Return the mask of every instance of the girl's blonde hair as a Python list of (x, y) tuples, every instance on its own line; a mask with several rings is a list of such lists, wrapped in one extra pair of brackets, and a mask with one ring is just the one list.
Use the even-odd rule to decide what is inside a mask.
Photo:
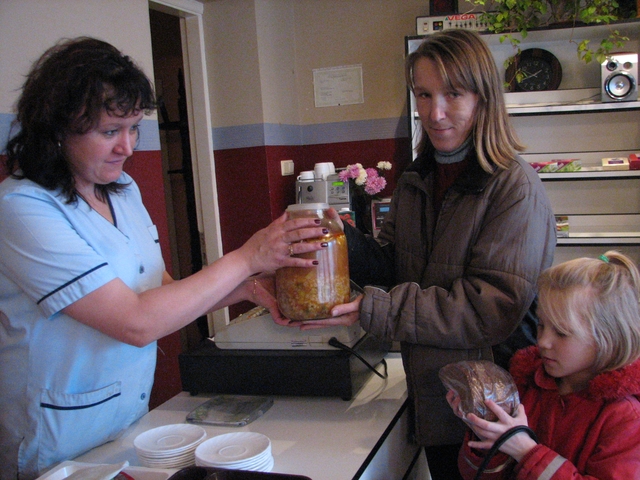
[(565, 262), (550, 268), (543, 272), (538, 280), (539, 296), (539, 309), (558, 332), (562, 334), (575, 336), (586, 341), (594, 342), (597, 348), (595, 368), (599, 372), (614, 370), (629, 364), (640, 358), (640, 314), (639, 301), (640, 273), (637, 266), (630, 258), (616, 251), (607, 251), (600, 259), (580, 258)]

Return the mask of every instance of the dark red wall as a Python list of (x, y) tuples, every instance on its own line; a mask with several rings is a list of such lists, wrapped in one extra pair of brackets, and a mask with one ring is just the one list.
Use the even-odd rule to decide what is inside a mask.
[[(346, 167), (348, 164), (359, 163), (366, 167), (375, 167), (379, 161), (388, 161), (392, 163), (392, 169), (387, 176), (388, 185), (381, 195), (391, 195), (399, 175), (411, 161), (409, 138), (390, 139), (300, 146), (271, 146), (218, 150), (214, 152), (216, 177), (219, 201), (221, 232), (224, 252), (228, 252), (239, 247), (257, 230), (264, 227), (284, 212), (288, 205), (295, 202), (295, 181), (300, 172), (306, 170), (312, 170), (316, 162), (333, 162), (336, 168)], [(280, 160), (289, 159), (294, 161), (295, 175), (281, 176)]]
[[(167, 215), (162, 166), (162, 157), (160, 151), (136, 151), (125, 167), (125, 171), (132, 176), (140, 188), (144, 204), (158, 230), (161, 248), (167, 271), (172, 274), (172, 268)], [(151, 395), (150, 404), (151, 409), (168, 400), (182, 391), (178, 360), (178, 355), (182, 350), (181, 335), (179, 330), (158, 340), (158, 351), (154, 385)]]
[(136, 151), (126, 164), (124, 170), (133, 177), (140, 188), (144, 204), (159, 232), (160, 243), (167, 271), (171, 273), (172, 271), (167, 214), (164, 187), (161, 151)]

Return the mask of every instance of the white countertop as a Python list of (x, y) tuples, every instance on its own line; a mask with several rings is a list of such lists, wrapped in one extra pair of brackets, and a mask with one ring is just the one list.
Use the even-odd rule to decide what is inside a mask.
[[(386, 357), (389, 375), (385, 381), (374, 374), (351, 401), (326, 397), (295, 397), (277, 396), (272, 407), (261, 417), (244, 427), (203, 426), (209, 438), (223, 433), (243, 431), (258, 432), (270, 437), (275, 463), (273, 472), (305, 475), (314, 480), (331, 480), (361, 478), (386, 478), (365, 470), (368, 465), (370, 470), (381, 470), (371, 465), (379, 462), (387, 468), (388, 464), (400, 463), (403, 469), (415, 455), (419, 447), (406, 448), (407, 415), (404, 406), (406, 398), (406, 380), (399, 353), (391, 353)], [(158, 426), (185, 422), (186, 415), (209, 398), (206, 394), (192, 396), (183, 392), (150, 412), (129, 428), (121, 438), (90, 451), (73, 460), (90, 463), (115, 463), (127, 460), (133, 466), (141, 466), (132, 443), (138, 434)], [(388, 439), (392, 427), (396, 432), (396, 440)]]

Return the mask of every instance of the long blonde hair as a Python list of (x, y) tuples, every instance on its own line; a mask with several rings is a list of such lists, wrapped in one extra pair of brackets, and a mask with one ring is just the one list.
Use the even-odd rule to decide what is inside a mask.
[[(461, 29), (449, 29), (427, 36), (417, 50), (407, 56), (405, 67), (405, 76), (408, 87), (413, 91), (414, 87), (413, 70), (418, 59), (425, 58), (431, 60), (437, 65), (444, 81), (450, 88), (475, 93), (478, 97), (478, 102), (473, 137), (479, 163), (485, 172), (492, 173), (496, 165), (501, 168), (508, 168), (512, 163), (517, 151), (522, 151), (526, 148), (520, 143), (508, 117), (504, 101), (503, 86), (492, 54), (480, 36), (474, 32)], [(431, 143), (423, 128), (418, 153), (422, 153)]]
[(640, 313), (639, 300), (640, 274), (636, 265), (630, 258), (616, 251), (607, 251), (600, 259), (580, 258), (568, 261), (550, 268), (543, 272), (538, 280), (539, 296), (539, 309), (559, 333), (569, 335), (574, 335), (586, 341), (593, 341), (597, 348), (595, 369), (599, 372), (613, 370), (627, 365), (640, 358)]

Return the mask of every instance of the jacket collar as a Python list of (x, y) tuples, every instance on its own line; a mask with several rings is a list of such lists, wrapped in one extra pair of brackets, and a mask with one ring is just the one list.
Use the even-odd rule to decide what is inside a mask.
[[(452, 188), (462, 193), (479, 193), (484, 190), (493, 174), (488, 173), (482, 169), (478, 161), (475, 149), (471, 148), (467, 156), (467, 166), (462, 172), (456, 180)], [(415, 172), (423, 179), (434, 172), (436, 164), (433, 146), (429, 145), (415, 160), (406, 170), (406, 172)]]
[[(622, 368), (613, 371), (603, 372), (592, 379), (584, 394), (592, 398), (609, 401), (623, 398), (631, 395), (640, 398), (640, 359)], [(532, 346), (516, 353), (513, 357), (510, 370), (515, 382), (519, 387), (537, 384), (540, 388), (555, 389), (555, 381), (544, 370), (537, 346)]]

